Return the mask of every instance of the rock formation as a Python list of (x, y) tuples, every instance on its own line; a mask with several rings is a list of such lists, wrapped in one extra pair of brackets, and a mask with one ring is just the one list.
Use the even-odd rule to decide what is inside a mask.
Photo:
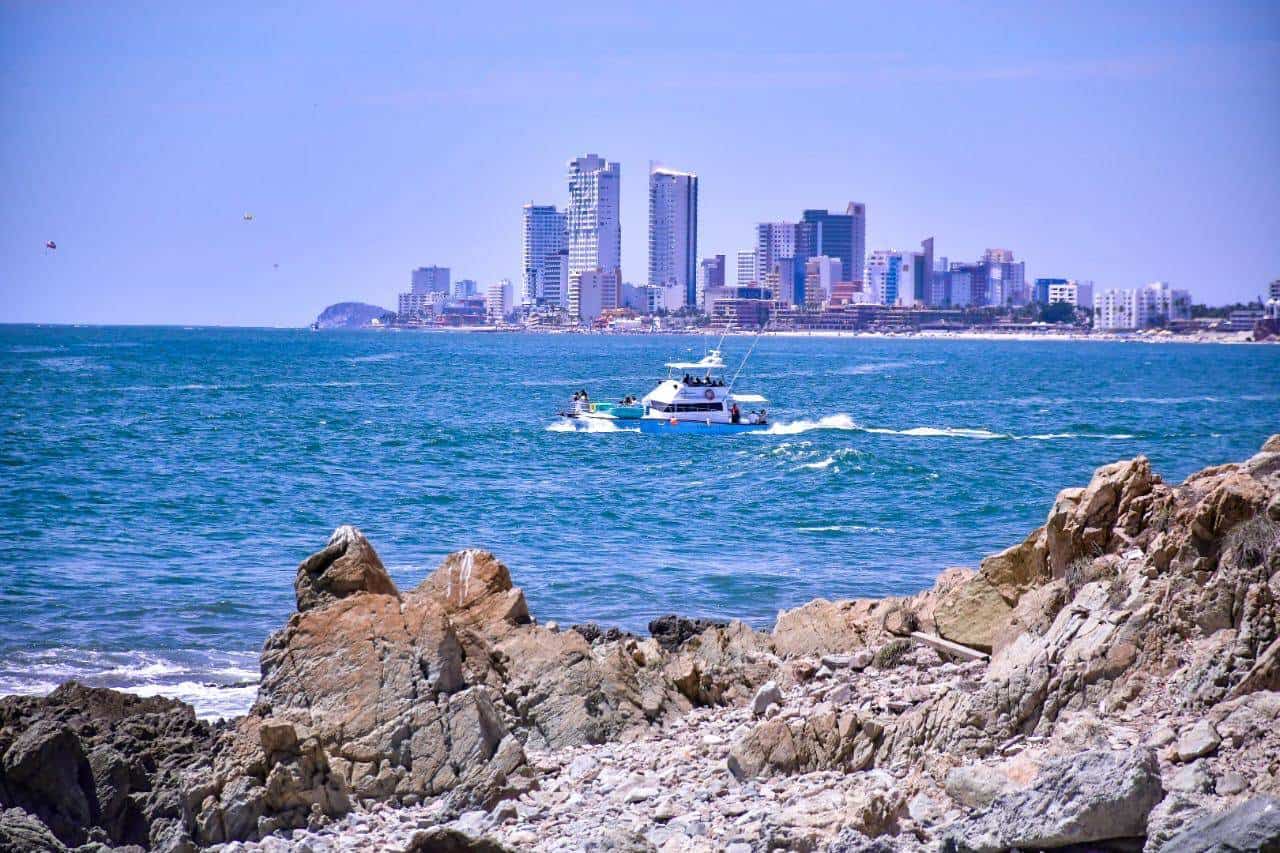
[(1085, 487), (1061, 491), (1041, 528), (972, 569), (949, 569), (931, 589), (909, 597), (813, 602), (780, 614), (772, 630), (676, 617), (654, 620), (650, 639), (592, 626), (538, 626), (504, 564), (485, 550), (453, 553), (412, 591), (397, 590), (365, 536), (344, 526), (295, 573), (297, 612), (265, 643), (258, 700), (248, 717), (212, 727), (180, 703), (67, 685), (47, 697), (0, 699), (0, 850), (132, 844), (166, 852), (267, 838), (285, 829), (314, 849), (334, 849), (345, 833), (377, 845), (435, 849), (609, 848), (691, 850), (985, 850), (1111, 845), (1158, 850), (1222, 850), (1280, 845), (1280, 436), (1251, 458), (1166, 484), (1142, 457), (1101, 467)]

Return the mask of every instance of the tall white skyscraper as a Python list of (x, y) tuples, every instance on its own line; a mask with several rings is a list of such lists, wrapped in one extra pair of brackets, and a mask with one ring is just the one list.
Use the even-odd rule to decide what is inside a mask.
[(758, 281), (757, 262), (757, 254), (755, 249), (744, 249), (737, 252), (737, 265), (736, 282), (739, 287), (750, 287)]
[(678, 290), (682, 305), (695, 305), (697, 301), (697, 224), (698, 180), (696, 174), (651, 165), (649, 180), (649, 268), (648, 283)]
[(603, 270), (615, 273), (615, 278), (620, 281), (620, 165), (589, 153), (568, 163), (569, 204), (566, 211), (567, 243), (569, 254), (569, 275), (590, 271)]
[(544, 281), (548, 264), (557, 263), (560, 251), (566, 248), (566, 215), (551, 205), (536, 205), (531, 202), (523, 205), (522, 224), (522, 270), (519, 298), (522, 304), (531, 304), (541, 298), (546, 287)]

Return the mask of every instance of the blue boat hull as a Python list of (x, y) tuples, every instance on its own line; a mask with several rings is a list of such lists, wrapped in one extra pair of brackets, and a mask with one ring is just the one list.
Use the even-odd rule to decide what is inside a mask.
[(723, 423), (711, 423), (683, 420), (672, 423), (669, 419), (643, 418), (638, 421), (641, 431), (647, 433), (734, 434), (738, 433), (763, 431), (769, 428), (769, 424), (757, 424), (741, 423), (737, 424)]

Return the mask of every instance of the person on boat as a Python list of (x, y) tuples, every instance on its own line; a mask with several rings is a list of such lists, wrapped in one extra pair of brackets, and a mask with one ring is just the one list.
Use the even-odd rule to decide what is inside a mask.
[(734, 425), (740, 423), (741, 412), (737, 402), (732, 405), (730, 412), (731, 414), (731, 421)]

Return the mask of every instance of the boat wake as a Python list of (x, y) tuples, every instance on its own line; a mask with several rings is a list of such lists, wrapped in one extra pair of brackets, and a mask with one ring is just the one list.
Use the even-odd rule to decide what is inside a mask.
[(574, 421), (563, 418), (546, 426), (547, 432), (590, 433), (640, 433), (639, 427), (619, 427), (614, 423), (607, 420), (590, 418), (579, 421)]
[(756, 433), (762, 435), (795, 435), (817, 430), (831, 430), (858, 431), (863, 429), (846, 414), (838, 414), (824, 417), (816, 421), (803, 419), (791, 422), (778, 422), (773, 424), (766, 430)]
[[(817, 420), (800, 419), (795, 421), (774, 423), (769, 429), (757, 434), (764, 435), (794, 435), (815, 431), (829, 430), (862, 432), (872, 434), (927, 438), (954, 438), (984, 440), (1061, 440), (1084, 439), (1107, 440), (1131, 440), (1138, 436), (1127, 433), (1084, 433), (1070, 432), (1021, 435), (997, 432), (982, 428), (918, 426), (902, 429), (868, 426), (857, 423), (849, 416), (843, 413), (824, 417)], [(826, 467), (816, 463), (804, 467)]]

